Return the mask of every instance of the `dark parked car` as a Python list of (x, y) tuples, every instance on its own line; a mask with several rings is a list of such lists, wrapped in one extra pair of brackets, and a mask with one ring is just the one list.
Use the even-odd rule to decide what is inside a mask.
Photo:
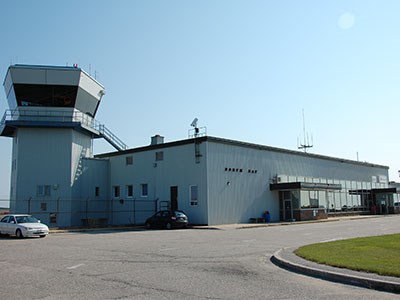
[(183, 228), (187, 227), (188, 223), (188, 219), (186, 215), (181, 211), (176, 210), (174, 211), (164, 210), (156, 212), (153, 216), (152, 216), (147, 219), (145, 223), (146, 228), (165, 228), (169, 229), (176, 228)]

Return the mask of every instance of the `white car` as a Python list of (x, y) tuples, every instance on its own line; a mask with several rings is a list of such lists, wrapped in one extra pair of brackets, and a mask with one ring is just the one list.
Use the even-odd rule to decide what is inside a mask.
[(49, 233), (49, 229), (47, 225), (40, 223), (41, 221), (30, 215), (24, 214), (10, 214), (4, 216), (0, 221), (0, 234), (14, 235), (18, 237), (18, 238), (39, 236), (40, 237), (45, 237)]

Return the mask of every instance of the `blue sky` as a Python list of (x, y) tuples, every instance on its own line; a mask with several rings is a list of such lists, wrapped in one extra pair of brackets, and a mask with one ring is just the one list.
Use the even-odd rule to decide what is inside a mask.
[[(152, 135), (161, 134), (169, 141), (187, 138), (191, 121), (197, 116), (200, 126), (206, 126), (208, 135), (296, 150), (298, 138), (303, 139), (303, 109), (305, 115), (306, 129), (313, 138), (314, 147), (308, 152), (325, 155), (374, 163), (390, 166), (390, 180), (398, 181), (400, 164), (397, 158), (400, 142), (397, 136), (400, 89), (400, 1), (350, 1), (300, 1), (296, 0), (270, 1), (129, 1), (70, 0), (66, 1), (0, 1), (0, 76), (3, 80), (9, 64), (71, 65), (75, 63), (97, 78), (107, 90), (96, 117), (131, 147), (148, 145)], [(11, 163), (11, 138), (0, 137), (0, 199), (8, 198)], [(96, 141), (94, 153), (114, 151), (106, 142)], [(3, 89), (0, 93), (0, 113), (8, 109), (5, 94)]]

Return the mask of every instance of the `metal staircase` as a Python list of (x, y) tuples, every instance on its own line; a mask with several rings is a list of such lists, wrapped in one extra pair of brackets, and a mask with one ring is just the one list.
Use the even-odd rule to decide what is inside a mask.
[(107, 141), (115, 148), (119, 151), (122, 151), (128, 149), (128, 146), (124, 143), (114, 134), (102, 124), (99, 124), (97, 129), (100, 135), (101, 136)]

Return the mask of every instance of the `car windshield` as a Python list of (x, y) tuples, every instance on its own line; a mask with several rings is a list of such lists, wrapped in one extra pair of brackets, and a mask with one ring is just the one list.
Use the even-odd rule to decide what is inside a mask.
[(16, 219), (17, 223), (38, 223), (39, 221), (39, 220), (32, 216), (16, 216)]
[(183, 212), (177, 211), (174, 212), (176, 217), (185, 217), (186, 216)]

